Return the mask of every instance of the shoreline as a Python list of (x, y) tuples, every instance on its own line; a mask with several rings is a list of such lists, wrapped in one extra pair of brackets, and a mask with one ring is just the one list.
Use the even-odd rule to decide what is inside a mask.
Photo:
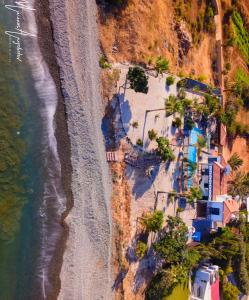
[(99, 47), (97, 33), (96, 4), (88, 0), (69, 0), (65, 1), (49, 0), (50, 18), (52, 25), (55, 54), (59, 68), (60, 79), (59, 84), (62, 92), (67, 113), (67, 123), (71, 149), (72, 179), (72, 193), (74, 205), (65, 219), (68, 231), (65, 251), (63, 257), (60, 278), (61, 287), (58, 299), (68, 300), (85, 299), (111, 299), (112, 272), (111, 261), (112, 242), (111, 207), (111, 175), (105, 157), (104, 138), (101, 132), (101, 124), (104, 113), (104, 109), (100, 92), (100, 76), (98, 62)]
[(68, 238), (69, 229), (64, 220), (73, 206), (73, 200), (71, 188), (71, 174), (72, 174), (70, 142), (68, 134), (66, 111), (64, 100), (62, 94), (59, 73), (59, 68), (56, 62), (55, 49), (54, 50), (52, 27), (49, 9), (49, 0), (45, 0), (41, 2), (35, 0), (35, 14), (38, 31), (38, 41), (42, 55), (48, 67), (50, 73), (55, 83), (58, 99), (57, 107), (54, 121), (56, 126), (55, 135), (57, 142), (57, 148), (61, 165), (62, 183), (63, 189), (66, 196), (66, 209), (61, 218), (61, 224), (63, 227), (63, 234), (61, 237), (59, 242), (56, 247), (56, 256), (55, 254), (50, 268), (50, 272), (52, 275), (53, 280), (51, 284), (53, 287), (51, 294), (48, 295), (48, 299), (55, 299), (58, 297), (61, 286), (60, 278), (59, 277), (63, 261), (63, 256), (66, 246), (66, 242)]

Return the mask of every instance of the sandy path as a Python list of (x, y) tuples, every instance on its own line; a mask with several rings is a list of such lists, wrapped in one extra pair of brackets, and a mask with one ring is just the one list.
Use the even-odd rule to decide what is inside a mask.
[(66, 105), (72, 157), (72, 190), (74, 202), (74, 206), (66, 220), (69, 227), (69, 238), (63, 260), (61, 275), (61, 288), (59, 299), (67, 300), (96, 299), (111, 299), (111, 269), (110, 264), (111, 242), (110, 198), (111, 186), (105, 156), (103, 140), (101, 132), (101, 125), (102, 109), (99, 85), (98, 60), (98, 50), (95, 1), (89, 0), (50, 0), (50, 8), (53, 27), (57, 60), (60, 68), (62, 90)]

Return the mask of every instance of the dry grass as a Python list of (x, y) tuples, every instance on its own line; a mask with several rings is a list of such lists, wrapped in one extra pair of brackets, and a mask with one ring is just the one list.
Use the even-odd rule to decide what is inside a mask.
[[(187, 75), (193, 73), (197, 77), (203, 74), (207, 77), (209, 82), (213, 82), (212, 61), (212, 54), (214, 51), (214, 38), (206, 34), (202, 34), (201, 43), (195, 47), (191, 48), (181, 67), (179, 67), (178, 57), (179, 43), (178, 37), (175, 28), (175, 10), (176, 2), (171, 0), (130, 0), (128, 5), (118, 13), (105, 15), (101, 12), (100, 25), (100, 38), (103, 51), (111, 62), (127, 62), (144, 63), (148, 64), (149, 61), (154, 60), (159, 56), (166, 57), (170, 62), (170, 71), (175, 73), (182, 72)], [(198, 9), (197, 1), (192, 0), (187, 15), (188, 22), (194, 22), (199, 12)], [(205, 8), (202, 6), (201, 11)]]

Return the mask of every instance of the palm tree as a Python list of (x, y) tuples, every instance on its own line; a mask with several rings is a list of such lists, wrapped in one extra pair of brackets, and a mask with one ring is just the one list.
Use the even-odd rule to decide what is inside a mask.
[(157, 155), (161, 158), (162, 161), (173, 161), (175, 158), (175, 156), (172, 149), (170, 147), (168, 138), (160, 137), (156, 139), (156, 141), (158, 145), (158, 147), (156, 151)]
[(197, 151), (198, 157), (200, 156), (202, 149), (206, 147), (206, 139), (201, 135), (199, 135), (197, 141)]
[(200, 188), (201, 187), (191, 187), (189, 192), (187, 193), (186, 198), (187, 198), (189, 203), (192, 203), (198, 200), (201, 200), (203, 195), (202, 196), (202, 192)]
[(182, 116), (184, 115), (184, 111), (182, 103), (179, 100), (176, 96), (172, 95), (170, 95), (168, 99), (165, 99), (165, 105), (166, 115), (167, 117), (177, 112)]
[(190, 176), (189, 176), (190, 178), (193, 177), (194, 173), (195, 173), (197, 168), (197, 164), (196, 163), (191, 161), (191, 160), (186, 159), (188, 158), (184, 158), (183, 161), (185, 164), (185, 171), (190, 171)]
[(243, 160), (239, 157), (238, 153), (234, 153), (230, 158), (228, 161), (229, 164), (233, 171), (237, 171), (243, 164)]
[(249, 195), (249, 171), (248, 173), (236, 172), (236, 173), (232, 181), (230, 181), (229, 188), (229, 192), (232, 196), (236, 196), (239, 195), (241, 199), (242, 198)]

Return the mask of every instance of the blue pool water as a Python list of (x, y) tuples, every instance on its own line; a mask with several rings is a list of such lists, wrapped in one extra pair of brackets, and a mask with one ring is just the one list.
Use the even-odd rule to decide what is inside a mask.
[[(190, 137), (190, 145), (188, 151), (188, 160), (194, 163), (196, 163), (197, 159), (197, 150), (196, 146), (193, 146), (197, 143), (198, 137), (199, 135), (203, 135), (203, 131), (196, 127), (195, 128), (191, 130)], [(191, 177), (188, 181), (188, 186), (191, 187), (193, 183), (193, 181)]]
[(190, 135), (190, 144), (196, 144), (198, 139), (199, 134), (200, 135), (203, 135), (202, 129), (201, 131), (200, 129), (196, 127), (192, 129)]

